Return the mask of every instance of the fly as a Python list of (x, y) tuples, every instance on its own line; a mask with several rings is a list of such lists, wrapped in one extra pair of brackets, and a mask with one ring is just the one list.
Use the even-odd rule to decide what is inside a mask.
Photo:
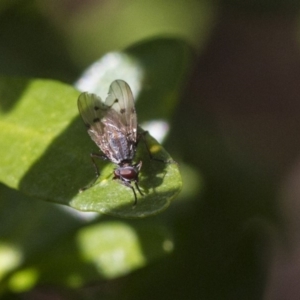
[[(100, 174), (94, 158), (100, 158), (110, 161), (118, 166), (113, 173), (115, 180), (132, 190), (134, 195), (134, 207), (137, 203), (137, 197), (136, 192), (132, 184), (133, 182), (140, 195), (144, 196), (138, 184), (139, 180), (139, 175), (142, 165), (142, 161), (133, 164), (133, 161), (140, 138), (144, 138), (145, 131), (141, 133), (137, 133), (137, 119), (133, 95), (129, 86), (124, 80), (116, 80), (111, 83), (106, 101), (104, 103), (98, 95), (85, 92), (80, 95), (78, 99), (78, 109), (89, 134), (91, 138), (103, 153), (91, 153), (90, 155), (96, 174), (95, 182)], [(159, 159), (154, 159), (146, 145), (150, 158), (156, 160), (163, 161)]]

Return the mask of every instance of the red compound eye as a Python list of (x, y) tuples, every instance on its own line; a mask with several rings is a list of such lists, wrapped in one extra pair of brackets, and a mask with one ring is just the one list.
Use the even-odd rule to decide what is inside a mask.
[(119, 168), (119, 176), (125, 179), (129, 180), (133, 180), (137, 178), (137, 173), (135, 169), (131, 167), (121, 168), (123, 167)]

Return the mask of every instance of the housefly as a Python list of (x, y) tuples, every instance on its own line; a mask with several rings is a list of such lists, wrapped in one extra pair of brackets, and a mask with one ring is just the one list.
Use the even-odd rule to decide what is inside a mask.
[[(146, 131), (138, 133), (137, 118), (132, 91), (127, 83), (122, 80), (114, 80), (110, 86), (108, 95), (104, 103), (98, 95), (85, 92), (80, 95), (78, 99), (78, 108), (84, 123), (87, 127), (87, 131), (91, 138), (100, 149), (102, 153), (92, 153), (90, 154), (96, 173), (96, 181), (100, 174), (98, 168), (95, 163), (94, 158), (101, 158), (110, 161), (119, 166), (113, 170), (113, 179), (118, 180), (118, 182), (131, 189), (134, 195), (134, 206), (137, 202), (137, 194), (132, 184), (133, 182), (139, 193), (143, 196), (138, 184), (138, 178), (142, 165), (142, 161), (133, 164), (133, 161), (140, 138), (143, 138)], [(146, 146), (151, 159), (153, 158), (146, 144)]]

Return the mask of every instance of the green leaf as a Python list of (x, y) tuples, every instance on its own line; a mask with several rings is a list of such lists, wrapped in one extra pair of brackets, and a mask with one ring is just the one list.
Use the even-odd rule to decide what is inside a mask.
[(94, 280), (105, 279), (110, 279), (125, 275), (154, 261), (173, 251), (173, 242), (171, 236), (165, 228), (152, 222), (147, 224), (133, 224), (121, 221), (108, 221), (84, 227), (79, 230), (74, 234), (64, 238), (63, 240), (47, 250), (34, 257), (11, 276), (7, 280), (9, 286), (17, 291), (18, 285), (18, 279), (25, 275), (30, 277), (34, 274), (39, 284), (53, 284), (64, 285), (72, 287), (79, 287)]
[[(144, 162), (139, 177), (139, 185), (145, 193), (142, 197), (137, 191), (138, 204), (133, 207), (134, 198), (133, 192), (116, 181), (112, 181), (113, 165), (109, 164), (101, 169), (102, 172), (100, 178), (94, 186), (77, 195), (71, 200), (70, 205), (81, 210), (96, 211), (107, 214), (111, 214), (122, 217), (144, 217), (150, 214), (157, 214), (162, 210), (169, 206), (171, 200), (177, 195), (181, 188), (181, 178), (176, 163), (165, 163), (160, 161), (150, 160), (148, 152), (142, 142), (140, 143), (136, 157)], [(149, 135), (146, 140), (151, 152), (155, 158), (163, 159), (167, 161), (172, 159), (163, 148), (152, 138)]]
[(29, 289), (38, 284), (56, 284), (77, 287), (99, 279), (111, 279), (128, 273), (144, 266), (164, 256), (173, 250), (173, 240), (168, 230), (154, 219), (147, 221), (111, 221), (100, 219), (97, 223), (87, 224), (87, 220), (83, 218), (85, 214), (80, 214), (70, 208), (66, 209), (59, 205), (52, 205), (48, 203), (27, 198), (19, 192), (0, 184), (1, 205), (0, 216), (1, 221), (0, 234), (0, 294), (8, 289), (15, 292), (21, 292)]
[[(57, 82), (44, 80), (26, 80), (1, 78), (0, 83), (0, 95), (3, 108), (0, 121), (1, 130), (0, 135), (1, 144), (0, 151), (1, 162), (0, 175), (0, 180), (10, 187), (17, 189), (29, 196), (68, 205), (80, 210), (98, 212), (127, 217), (142, 217), (155, 214), (167, 207), (180, 190), (181, 186), (181, 180), (176, 164), (166, 164), (154, 161), (150, 163), (148, 154), (141, 142), (138, 150), (137, 159), (142, 159), (144, 164), (141, 174), (141, 187), (146, 192), (146, 197), (139, 197), (139, 202), (134, 210), (133, 205), (133, 195), (131, 190), (112, 180), (112, 173), (113, 167), (111, 163), (99, 163), (102, 174), (100, 180), (96, 185), (79, 195), (78, 190), (94, 179), (94, 172), (90, 161), (89, 154), (92, 150), (96, 151), (95, 147), (87, 134), (77, 111), (76, 102), (79, 93), (71, 87)], [(166, 159), (171, 159), (159, 144), (149, 137), (147, 139), (155, 157)]]
[[(76, 103), (79, 93), (71, 87), (55, 81), (6, 78), (0, 78), (0, 124), (1, 128), (0, 137), (1, 142), (0, 153), (1, 161), (0, 180), (8, 186), (17, 189), (29, 196), (68, 205), (83, 211), (94, 211), (121, 217), (140, 218), (156, 214), (167, 208), (176, 195), (180, 192), (182, 183), (177, 163), (163, 163), (150, 159), (144, 143), (140, 142), (135, 160), (143, 162), (140, 178), (140, 186), (146, 196), (138, 196), (138, 205), (133, 207), (134, 198), (131, 190), (112, 179), (113, 167), (112, 163), (99, 161), (101, 176), (94, 186), (82, 193), (77, 192), (94, 180), (94, 171), (90, 161), (89, 153), (99, 151), (88, 136), (78, 114)], [(108, 90), (108, 80), (120, 78), (127, 80), (126, 74), (131, 74), (130, 80), (140, 88), (137, 105), (138, 118), (139, 122), (156, 118), (170, 119), (178, 98), (189, 64), (189, 47), (181, 41), (173, 39), (158, 39), (135, 45), (119, 55), (119, 63), (116, 63), (116, 55), (106, 55), (100, 63), (100, 76), (96, 84), (101, 87), (107, 85), (106, 93), (101, 95), (104, 99)], [(151, 136), (147, 135), (146, 141), (154, 157), (167, 161), (173, 161), (168, 153)], [(132, 76), (137, 68), (139, 76)]]

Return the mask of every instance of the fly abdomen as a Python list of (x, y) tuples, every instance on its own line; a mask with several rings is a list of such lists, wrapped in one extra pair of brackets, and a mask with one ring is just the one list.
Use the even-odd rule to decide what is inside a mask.
[(120, 132), (116, 135), (115, 133), (114, 135), (110, 137), (109, 141), (108, 141), (110, 148), (114, 154), (113, 156), (119, 161), (127, 160), (129, 159), (130, 161), (133, 157), (134, 153), (132, 153), (132, 147), (130, 147), (130, 144), (125, 135)]

